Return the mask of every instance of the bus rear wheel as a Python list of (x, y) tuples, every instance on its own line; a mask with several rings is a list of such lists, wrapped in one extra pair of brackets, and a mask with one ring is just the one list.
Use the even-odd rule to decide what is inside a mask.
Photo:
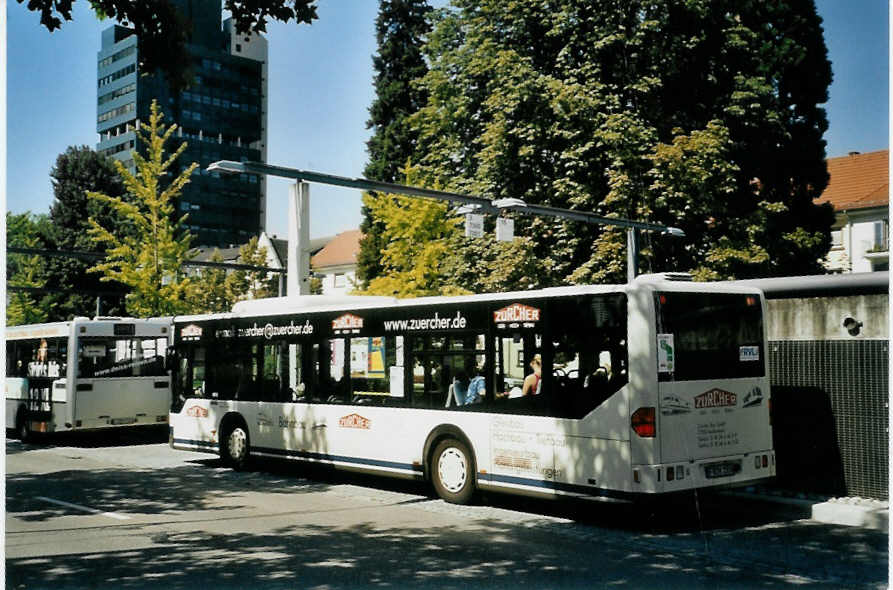
[(221, 440), (221, 456), (225, 463), (232, 468), (237, 471), (244, 469), (248, 463), (250, 452), (249, 438), (247, 428), (240, 424), (236, 424), (227, 430)]
[(19, 440), (24, 443), (29, 442), (32, 438), (32, 434), (29, 421), (25, 412), (21, 411), (17, 417), (16, 422), (16, 433)]
[(431, 475), (433, 486), (439, 497), (448, 502), (458, 504), (468, 504), (474, 495), (475, 487), (474, 483), (475, 469), (473, 456), (468, 446), (460, 440), (449, 438), (440, 442), (436, 447), (432, 457)]

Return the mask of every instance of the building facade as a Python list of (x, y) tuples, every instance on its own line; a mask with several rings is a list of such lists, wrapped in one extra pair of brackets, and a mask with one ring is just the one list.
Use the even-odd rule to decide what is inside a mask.
[(148, 121), (152, 100), (158, 100), (167, 126), (175, 122), (179, 128), (167, 147), (170, 153), (185, 141), (188, 146), (176, 163), (175, 175), (195, 161), (199, 166), (182, 192), (178, 205), (179, 214), (188, 213), (187, 227), (196, 237), (194, 245), (225, 247), (243, 243), (265, 230), (266, 185), (264, 177), (251, 174), (227, 176), (205, 170), (209, 163), (219, 160), (267, 161), (267, 41), (259, 35), (237, 35), (231, 18), (222, 22), (221, 0), (172, 0), (194, 26), (188, 49), (193, 58), (194, 84), (182, 92), (172, 93), (162, 75), (140, 76), (138, 63), (139, 43), (132, 29), (115, 25), (103, 31), (97, 71), (97, 131), (99, 135), (98, 151), (123, 162), (133, 170), (132, 150), (140, 149), (135, 130)]
[(357, 288), (357, 281), (356, 276), (359, 245), (363, 235), (359, 229), (339, 233), (322, 248), (311, 257), (311, 272), (321, 280), (321, 295), (344, 295), (349, 294)]
[(831, 204), (835, 212), (835, 223), (832, 229), (832, 245), (824, 264), (830, 272), (868, 272), (889, 270), (889, 150), (864, 153), (854, 152), (846, 156), (828, 159), (829, 184), (817, 202)]

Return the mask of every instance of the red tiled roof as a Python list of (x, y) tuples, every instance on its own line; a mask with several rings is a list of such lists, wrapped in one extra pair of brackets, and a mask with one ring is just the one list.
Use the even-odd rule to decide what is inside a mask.
[(350, 230), (338, 234), (316, 254), (311, 259), (311, 267), (316, 268), (322, 268), (356, 263), (357, 257), (359, 250), (359, 243), (364, 234), (359, 230)]
[(829, 183), (822, 195), (815, 201), (819, 203), (830, 202), (836, 211), (862, 209), (887, 205), (889, 201), (889, 149), (861, 154), (856, 154), (827, 159), (828, 170), (830, 177)]

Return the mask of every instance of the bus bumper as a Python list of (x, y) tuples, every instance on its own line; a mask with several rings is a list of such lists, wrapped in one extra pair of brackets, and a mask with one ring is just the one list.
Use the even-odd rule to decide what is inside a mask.
[(774, 477), (776, 473), (776, 458), (774, 450), (767, 450), (741, 455), (711, 458), (695, 461), (648, 465), (633, 465), (632, 491), (643, 493), (665, 493), (699, 488), (744, 486)]

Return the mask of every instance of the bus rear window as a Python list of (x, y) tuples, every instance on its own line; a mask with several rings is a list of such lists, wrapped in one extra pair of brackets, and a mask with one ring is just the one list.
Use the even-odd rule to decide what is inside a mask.
[(659, 381), (698, 380), (765, 376), (765, 355), (763, 340), (762, 305), (757, 295), (666, 292), (656, 295), (659, 372)]

